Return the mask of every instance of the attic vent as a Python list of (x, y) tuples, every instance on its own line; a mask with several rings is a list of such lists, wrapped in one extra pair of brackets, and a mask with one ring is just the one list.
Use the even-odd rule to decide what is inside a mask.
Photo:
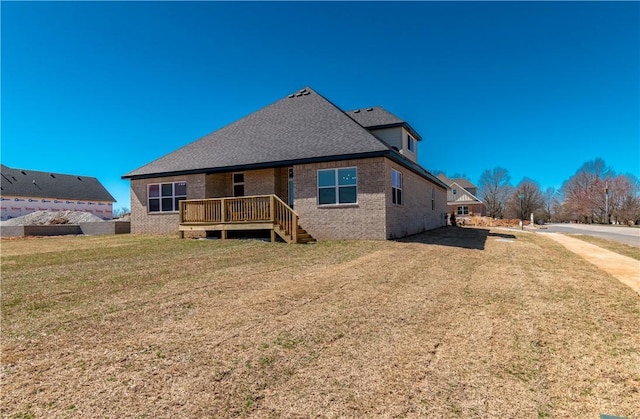
[(303, 95), (309, 95), (310, 93), (310, 92), (305, 90), (303, 93)]
[(77, 176), (77, 179), (80, 181), (82, 181), (82, 178), (79, 176)]
[(23, 170), (21, 170), (21, 172), (23, 175), (27, 175), (27, 173)]
[(292, 98), (296, 95), (293, 94), (291, 94), (287, 96), (289, 97), (287, 98)]
[(365, 110), (369, 111), (373, 111), (373, 108), (368, 108)]
[(302, 96), (302, 93), (300, 92), (298, 93), (294, 96), (298, 97)]
[(354, 113), (358, 113), (362, 112), (358, 109), (359, 110), (355, 110)]
[(50, 174), (50, 177), (55, 178), (55, 175), (54, 174)]

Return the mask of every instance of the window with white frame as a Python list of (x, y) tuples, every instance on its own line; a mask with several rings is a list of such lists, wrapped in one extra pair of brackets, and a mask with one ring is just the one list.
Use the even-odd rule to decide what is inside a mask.
[(174, 212), (179, 210), (179, 201), (187, 199), (187, 184), (184, 180), (179, 182), (161, 183), (148, 185), (148, 212)]
[(402, 196), (403, 178), (402, 173), (392, 168), (391, 173), (391, 178), (392, 200), (392, 204), (402, 205)]
[(415, 149), (416, 145), (415, 139), (412, 136), (408, 134), (407, 137), (407, 147), (410, 152), (415, 153)]
[(457, 209), (457, 214), (460, 215), (468, 215), (469, 213), (469, 207), (467, 206), (458, 206)]
[(318, 201), (318, 205), (353, 204), (357, 203), (357, 168), (353, 167), (349, 168), (323, 169), (317, 171)]

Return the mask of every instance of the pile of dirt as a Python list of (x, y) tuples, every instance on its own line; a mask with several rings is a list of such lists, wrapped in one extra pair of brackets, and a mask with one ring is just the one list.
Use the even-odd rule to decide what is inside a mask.
[(5, 225), (50, 225), (73, 224), (77, 224), (85, 222), (102, 222), (103, 220), (99, 217), (93, 214), (87, 212), (75, 211), (37, 211), (32, 213), (5, 221), (0, 224)]

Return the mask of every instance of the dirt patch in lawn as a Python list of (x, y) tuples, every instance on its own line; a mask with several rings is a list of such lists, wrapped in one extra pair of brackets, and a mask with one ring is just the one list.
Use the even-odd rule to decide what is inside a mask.
[(496, 232), (492, 230), (453, 228), (434, 231), (402, 242), (325, 242), (304, 246), (245, 241), (203, 241), (129, 235), (108, 238), (104, 246), (87, 237), (46, 239), (47, 252), (41, 252), (36, 239), (2, 242), (2, 350), (0, 374), (2, 395), (0, 414), (5, 417), (562, 417), (637, 416), (640, 397), (640, 299), (632, 290), (556, 243), (534, 234)]

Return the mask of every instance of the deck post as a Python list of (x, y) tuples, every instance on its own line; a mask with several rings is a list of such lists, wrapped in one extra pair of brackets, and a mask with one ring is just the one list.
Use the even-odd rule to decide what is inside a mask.
[(270, 217), (271, 221), (275, 223), (275, 197), (274, 195), (270, 195)]
[(226, 200), (225, 198), (221, 198), (221, 221), (223, 224), (226, 220)]
[(271, 242), (273, 243), (276, 242), (276, 233), (273, 227), (272, 227), (270, 231), (271, 238)]
[(223, 230), (225, 229), (221, 230), (221, 239), (226, 240), (227, 238), (227, 230)]
[(298, 242), (297, 234), (298, 228), (298, 217), (294, 214), (292, 214), (292, 242), (295, 244), (299, 243)]

